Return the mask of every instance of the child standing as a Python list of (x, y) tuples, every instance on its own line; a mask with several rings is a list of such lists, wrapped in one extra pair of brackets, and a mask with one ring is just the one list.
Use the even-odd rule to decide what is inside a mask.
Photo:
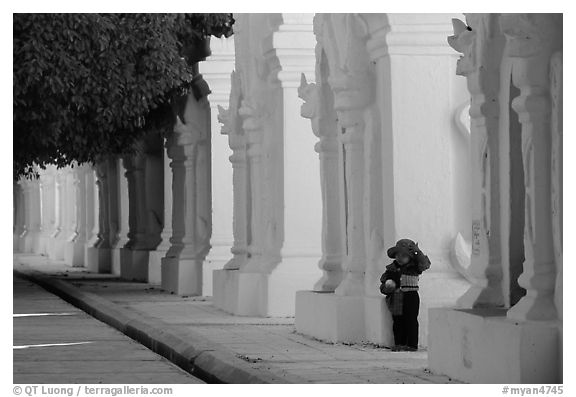
[(419, 248), (417, 243), (409, 239), (401, 239), (392, 247), (387, 250), (388, 257), (395, 259), (386, 269), (380, 280), (382, 284), (380, 288), (381, 292), (386, 295), (387, 304), (393, 317), (394, 351), (404, 350), (409, 351), (416, 351), (418, 347), (418, 330), (419, 326), (417, 318), (419, 310), (420, 300), (418, 292), (419, 275), (430, 267), (430, 260)]

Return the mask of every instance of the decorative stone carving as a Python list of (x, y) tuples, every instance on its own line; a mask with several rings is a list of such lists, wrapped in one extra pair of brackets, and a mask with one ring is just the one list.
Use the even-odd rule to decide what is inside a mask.
[(231, 250), (233, 257), (225, 264), (224, 269), (229, 270), (239, 269), (247, 260), (247, 214), (246, 210), (247, 206), (247, 178), (246, 180), (247, 170), (246, 147), (245, 137), (241, 129), (241, 120), (239, 117), (238, 110), (240, 106), (242, 91), (242, 84), (240, 76), (236, 71), (231, 72), (231, 89), (228, 109), (219, 106), (219, 120), (222, 124), (222, 134), (228, 135), (229, 145), (232, 151), (232, 155), (229, 158), (233, 168), (233, 236), (234, 240)]
[[(339, 196), (338, 159), (338, 147), (336, 135), (336, 125), (335, 120), (330, 120), (327, 115), (323, 115), (321, 109), (328, 105), (321, 103), (320, 95), (320, 87), (314, 83), (308, 84), (304, 72), (301, 76), (301, 84), (298, 90), (298, 96), (305, 101), (301, 107), (301, 116), (310, 119), (313, 133), (321, 140), (315, 145), (315, 150), (319, 153), (320, 161), (320, 171), (322, 195), (322, 258), (318, 265), (323, 271), (323, 277), (314, 284), (314, 291), (334, 291), (342, 280), (342, 252), (341, 245)], [(317, 75), (323, 77), (319, 58), (317, 64)], [(327, 101), (326, 97), (321, 100)]]
[(320, 137), (320, 124), (319, 97), (317, 85), (314, 83), (308, 83), (304, 72), (301, 75), (301, 83), (298, 89), (298, 95), (304, 102), (301, 107), (301, 111), (300, 113), (302, 117), (310, 119), (312, 126), (312, 130), (316, 137)]
[(258, 272), (265, 265), (262, 258), (264, 247), (264, 225), (265, 219), (263, 198), (264, 200), (264, 185), (263, 187), (264, 176), (262, 160), (263, 129), (263, 120), (266, 116), (263, 106), (247, 99), (243, 99), (239, 108), (238, 113), (242, 119), (242, 128), (245, 132), (247, 147), (246, 153), (249, 166), (248, 171), (250, 175), (250, 202), (251, 210), (250, 225), (251, 239), (248, 243), (247, 251), (249, 255), (249, 261), (241, 270), (247, 272)]
[(346, 254), (343, 265), (344, 271), (344, 278), (335, 291), (336, 295), (359, 296), (364, 295), (364, 275), (366, 259), (365, 257), (363, 200), (364, 192), (364, 110), (373, 99), (374, 93), (373, 82), (373, 73), (366, 47), (367, 33), (367, 24), (356, 14), (323, 14), (315, 16), (314, 27), (318, 42), (322, 47), (328, 61), (329, 73), (328, 82), (334, 94), (334, 108), (338, 116), (338, 126), (343, 131), (337, 136), (342, 146), (342, 158), (344, 169), (344, 180), (342, 196), (346, 198), (344, 203), (346, 216), (344, 225), (346, 238)]
[(476, 31), (473, 31), (472, 28), (462, 21), (458, 19), (452, 19), (454, 34), (453, 36), (448, 37), (448, 43), (453, 49), (462, 54), (460, 58), (457, 62), (457, 69), (456, 73), (460, 75), (466, 75), (476, 70), (477, 66), (476, 51)]
[(497, 16), (493, 14), (466, 14), (467, 23), (453, 19), (454, 35), (448, 38), (448, 43), (457, 51), (463, 54), (457, 65), (457, 73), (466, 77), (471, 96), (470, 117), (472, 154), (473, 196), (471, 264), (467, 272), (474, 282), (470, 289), (457, 301), (461, 307), (499, 306), (503, 304), (503, 297), (500, 285), (502, 274), (500, 246), (499, 213), (499, 196), (498, 179), (499, 173), (498, 156), (491, 153), (498, 153), (499, 116), (498, 101), (500, 85), (500, 67), (504, 41), (497, 24)]
[(210, 108), (206, 98), (209, 90), (201, 75), (196, 75), (193, 80), (194, 94), (187, 97), (182, 116), (177, 116), (174, 132), (169, 138), (168, 155), (171, 159), (173, 200), (171, 247), (161, 261), (161, 278), (162, 288), (183, 295), (202, 295), (202, 267), (209, 245), (204, 244), (209, 236), (206, 230), (199, 229), (200, 217), (208, 219), (210, 210), (209, 204), (210, 189), (208, 144)]
[(514, 84), (520, 89), (520, 95), (513, 100), (512, 107), (517, 112), (522, 128), (522, 146), (526, 192), (524, 245), (525, 253), (524, 269), (518, 280), (518, 284), (526, 289), (526, 295), (507, 312), (508, 317), (517, 320), (551, 320), (556, 318), (557, 314), (553, 300), (556, 277), (556, 264), (553, 256), (554, 246), (551, 217), (552, 212), (551, 183), (552, 169), (551, 153), (552, 149), (550, 80), (550, 60), (553, 53), (562, 48), (562, 14), (506, 14), (501, 17), (501, 26), (508, 39), (508, 54), (512, 59), (512, 76)]

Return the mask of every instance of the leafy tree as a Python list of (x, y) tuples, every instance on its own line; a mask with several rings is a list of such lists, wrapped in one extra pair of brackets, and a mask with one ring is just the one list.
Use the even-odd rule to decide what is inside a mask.
[(43, 167), (50, 162), (64, 167), (75, 161), (79, 163), (97, 161), (101, 156), (131, 152), (135, 142), (147, 133), (160, 132), (173, 125), (174, 119), (172, 108), (175, 99), (188, 93), (197, 62), (209, 55), (206, 42), (210, 35), (230, 37), (234, 20), (231, 14), (13, 14), (13, 126), (14, 148), (13, 169), (15, 178), (33, 174), (33, 164)]

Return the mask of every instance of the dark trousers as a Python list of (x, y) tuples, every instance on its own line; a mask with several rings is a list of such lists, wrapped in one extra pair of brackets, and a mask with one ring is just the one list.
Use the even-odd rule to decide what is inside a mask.
[(393, 331), (395, 343), (397, 345), (402, 345), (417, 348), (418, 346), (418, 332), (419, 326), (417, 318), (419, 310), (420, 300), (419, 295), (417, 291), (409, 291), (403, 293), (403, 304), (402, 315), (393, 316)]

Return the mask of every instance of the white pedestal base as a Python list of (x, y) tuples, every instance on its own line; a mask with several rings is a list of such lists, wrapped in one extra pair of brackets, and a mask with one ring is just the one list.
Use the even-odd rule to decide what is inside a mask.
[(237, 301), (238, 293), (238, 270), (228, 270), (221, 269), (213, 271), (213, 299), (212, 301), (215, 306), (229, 313), (238, 313), (238, 299)]
[(162, 274), (161, 267), (162, 259), (166, 255), (167, 251), (155, 251), (157, 250), (149, 252), (148, 268), (147, 281), (149, 284), (156, 285), (161, 285), (161, 272)]
[(203, 296), (213, 296), (213, 287), (214, 283), (213, 278), (214, 271), (222, 269), (230, 259), (231, 254), (230, 250), (232, 246), (213, 245), (204, 262), (203, 277)]
[(25, 243), (26, 239), (25, 238), (25, 234), (18, 237), (18, 252), (23, 253), (25, 253)]
[(360, 343), (366, 341), (365, 330), (365, 320), (364, 297), (338, 296), (331, 292), (297, 291), (296, 296), (296, 317), (295, 324), (297, 332), (325, 341), (333, 343), (341, 342), (352, 343)]
[(505, 383), (509, 384), (532, 383), (558, 383), (561, 379), (559, 364), (559, 324), (555, 322), (519, 322), (505, 318), (505, 309), (474, 309), (470, 310), (440, 309), (430, 309), (429, 314), (430, 328), (428, 348), (429, 367), (434, 372), (446, 375), (465, 382), (476, 383)]
[(52, 238), (51, 241), (48, 246), (48, 257), (52, 260), (56, 260), (60, 261), (65, 259), (65, 242), (62, 240), (56, 238)]
[(84, 263), (86, 269), (92, 272), (99, 273), (111, 273), (111, 250), (107, 248), (87, 247), (86, 246)]
[(82, 244), (71, 242), (66, 242), (64, 246), (64, 262), (69, 266), (76, 267), (80, 267), (84, 266), (84, 244)]
[[(37, 253), (44, 256), (48, 255), (48, 247), (47, 247), (49, 236), (43, 235), (41, 233), (38, 239), (38, 249)], [(83, 252), (82, 255), (83, 257)]]
[(213, 272), (213, 287), (213, 301), (216, 306), (235, 315), (269, 317), (293, 317), (295, 313), (295, 296), (297, 291), (304, 289), (311, 289), (316, 281), (320, 278), (321, 273), (316, 264), (318, 258), (286, 258), (272, 270), (271, 274), (242, 272), (238, 270), (217, 270)]
[(33, 232), (30, 232), (25, 235), (23, 245), (23, 252), (28, 253), (38, 253), (39, 249), (38, 234)]
[(191, 259), (172, 258), (162, 258), (161, 263), (161, 286), (164, 290), (185, 296), (202, 296), (202, 261)]
[(119, 247), (116, 247), (111, 249), (111, 272), (112, 274), (117, 276), (121, 276), (121, 271), (122, 265), (121, 267), (122, 259), (122, 252), (123, 248)]
[(390, 312), (387, 306), (384, 295), (380, 296), (368, 296), (364, 297), (365, 323), (366, 340), (377, 345), (382, 346), (390, 347), (394, 345), (394, 340), (392, 328), (393, 320)]

